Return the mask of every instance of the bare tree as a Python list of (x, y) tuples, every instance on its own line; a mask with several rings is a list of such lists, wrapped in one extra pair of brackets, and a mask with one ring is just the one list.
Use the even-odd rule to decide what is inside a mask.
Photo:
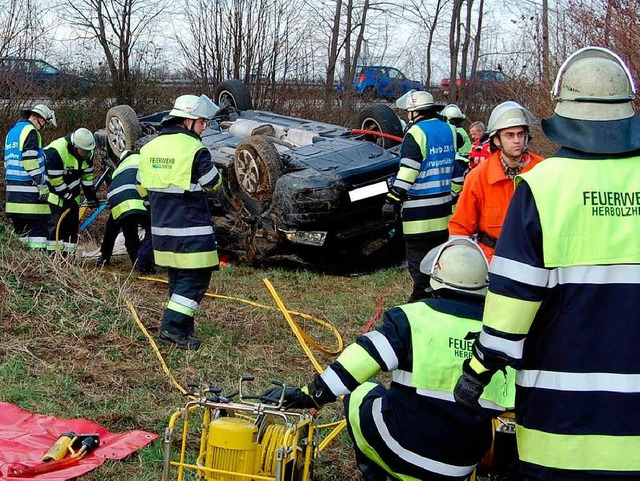
[(126, 103), (131, 105), (135, 102), (136, 68), (134, 52), (142, 43), (143, 39), (152, 37), (159, 25), (157, 23), (168, 9), (169, 0), (66, 0), (60, 9), (66, 20), (78, 33), (78, 38), (98, 42), (104, 54), (114, 92), (118, 103)]

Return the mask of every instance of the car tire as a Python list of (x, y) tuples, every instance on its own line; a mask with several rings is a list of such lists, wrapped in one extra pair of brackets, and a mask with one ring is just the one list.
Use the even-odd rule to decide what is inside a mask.
[(262, 204), (270, 201), (278, 178), (282, 172), (282, 163), (279, 153), (270, 139), (264, 136), (257, 135), (244, 138), (236, 148), (232, 165), (233, 174), (230, 178), (233, 187), (237, 188), (241, 201), (245, 196), (251, 201)]
[[(362, 109), (357, 116), (357, 126), (361, 129), (389, 134), (401, 138), (403, 135), (402, 126), (399, 119), (393, 110), (387, 104), (375, 104)], [(400, 143), (399, 141), (370, 134), (365, 134), (365, 139), (377, 144), (386, 149), (390, 148)]]
[(214, 93), (215, 103), (221, 108), (228, 106), (232, 107), (238, 111), (252, 110), (253, 108), (252, 96), (248, 87), (241, 81), (237, 79), (229, 79), (219, 84)]
[(108, 110), (106, 117), (106, 135), (109, 146), (118, 159), (125, 150), (133, 150), (135, 142), (142, 136), (142, 129), (135, 111), (129, 105), (117, 105)]

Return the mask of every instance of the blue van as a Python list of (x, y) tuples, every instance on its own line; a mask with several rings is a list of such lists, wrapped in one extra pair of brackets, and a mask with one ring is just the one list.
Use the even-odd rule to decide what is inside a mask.
[[(395, 68), (387, 66), (358, 66), (354, 76), (353, 87), (353, 91), (358, 94), (371, 99), (378, 97), (393, 100), (398, 98), (411, 89), (422, 90), (422, 86), (421, 82), (410, 80), (400, 71)], [(344, 78), (341, 78), (337, 86), (337, 90), (341, 92), (344, 91)]]

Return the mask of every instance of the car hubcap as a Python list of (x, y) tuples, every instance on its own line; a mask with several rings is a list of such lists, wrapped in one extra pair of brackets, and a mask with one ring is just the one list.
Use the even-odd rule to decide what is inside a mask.
[(108, 137), (111, 144), (116, 150), (121, 151), (125, 150), (126, 141), (126, 137), (124, 132), (124, 128), (120, 120), (116, 117), (110, 117), (108, 125)]
[(225, 90), (220, 93), (218, 97), (219, 107), (222, 108), (229, 106), (234, 107), (235, 109), (236, 103), (234, 96), (229, 92)]
[[(383, 131), (379, 123), (375, 120), (371, 118), (365, 118), (362, 123), (362, 129), (372, 131), (379, 132)], [(378, 145), (382, 146), (384, 142), (384, 138), (380, 136), (368, 135), (365, 137), (370, 141), (375, 143)]]
[(238, 181), (242, 188), (248, 193), (254, 193), (258, 191), (259, 177), (259, 171), (257, 161), (251, 152), (244, 150), (241, 151), (237, 157), (236, 173), (238, 178)]

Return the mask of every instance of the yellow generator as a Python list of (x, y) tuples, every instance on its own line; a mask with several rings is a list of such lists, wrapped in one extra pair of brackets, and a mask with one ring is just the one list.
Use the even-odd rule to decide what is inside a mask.
[[(173, 413), (165, 434), (163, 480), (242, 481), (311, 481), (313, 462), (321, 446), (314, 443), (314, 431), (320, 427), (340, 427), (339, 423), (317, 427), (314, 416), (308, 412), (290, 411), (283, 408), (282, 400), (276, 405), (260, 403), (259, 396), (243, 395), (244, 383), (254, 379), (246, 376), (240, 382), (238, 393), (227, 397), (222, 396), (219, 389), (191, 385), (190, 401), (181, 409)], [(237, 394), (239, 402), (233, 402), (229, 399)], [(179, 447), (175, 439), (180, 434)]]

